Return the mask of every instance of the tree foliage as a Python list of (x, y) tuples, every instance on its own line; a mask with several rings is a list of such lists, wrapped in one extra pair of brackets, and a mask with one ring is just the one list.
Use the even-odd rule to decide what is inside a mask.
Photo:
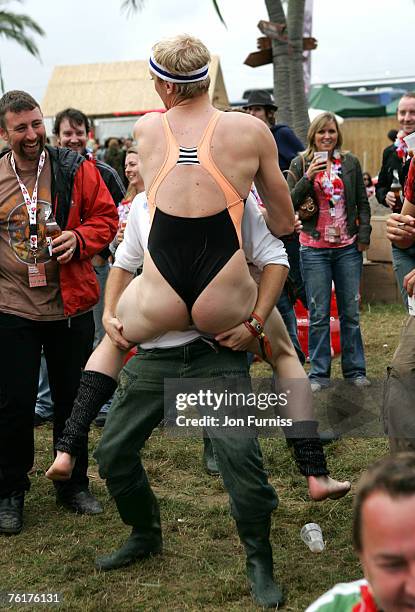
[[(143, 7), (145, 3), (145, 0), (123, 0), (122, 5), (122, 9), (128, 12), (133, 12)], [(227, 27), (225, 22), (222, 16), (217, 0), (211, 0), (214, 8), (220, 20), (225, 27)]]
[[(0, 0), (0, 36), (14, 41), (39, 60), (40, 58), (39, 51), (36, 42), (31, 36), (33, 33), (44, 37), (44, 31), (32, 18), (26, 15), (16, 13), (6, 10), (6, 6), (10, 2), (7, 0)], [(4, 93), (4, 84), (0, 66), (0, 84), (1, 92)]]

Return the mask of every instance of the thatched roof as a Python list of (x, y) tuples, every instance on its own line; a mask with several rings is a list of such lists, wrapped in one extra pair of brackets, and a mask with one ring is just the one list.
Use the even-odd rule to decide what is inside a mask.
[[(94, 117), (106, 117), (121, 114), (133, 114), (163, 108), (162, 102), (155, 91), (153, 83), (149, 76), (148, 63), (143, 60), (110, 63), (88, 64), (55, 67), (49, 82), (42, 104), (42, 110), (45, 117), (53, 117), (61, 110), (68, 107), (80, 108), (85, 114)], [(226, 108), (229, 104), (218, 56), (213, 56), (209, 72), (211, 79), (209, 93), (213, 104), (219, 108)]]

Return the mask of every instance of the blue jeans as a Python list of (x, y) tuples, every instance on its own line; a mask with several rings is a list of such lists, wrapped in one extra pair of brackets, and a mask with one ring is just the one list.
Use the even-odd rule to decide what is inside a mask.
[(99, 285), (100, 291), (100, 295), (98, 303), (93, 307), (93, 312), (95, 328), (94, 343), (94, 349), (96, 347), (105, 335), (105, 331), (103, 327), (102, 320), (104, 305), (104, 301), (105, 287), (110, 268), (109, 263), (105, 261), (105, 264), (101, 266), (94, 266), (95, 271)]
[[(105, 288), (110, 268), (109, 263), (105, 261), (105, 264), (100, 266), (94, 266), (94, 268), (100, 288), (100, 295), (99, 302), (93, 307), (93, 314), (95, 327), (94, 344), (94, 350), (105, 335), (105, 330), (102, 323), (104, 304), (104, 300)], [(107, 413), (111, 404), (112, 398), (100, 408), (100, 415)]]
[(45, 356), (42, 349), (39, 377), (38, 393), (35, 409), (36, 414), (43, 418), (48, 418), (54, 415), (53, 405), (49, 383), (48, 371)]
[(317, 248), (301, 246), (300, 253), (302, 271), (306, 289), (310, 317), (309, 336), (309, 351), (311, 366), (309, 377), (328, 387), (331, 370), (330, 329), (330, 305), (332, 281), (334, 281), (340, 324), (341, 348), (341, 365), (344, 378), (351, 379), (366, 375), (365, 358), (359, 320), (359, 289), (362, 270), (362, 253), (357, 250), (356, 243), (338, 248)]
[(398, 285), (400, 290), (405, 307), (408, 308), (406, 291), (403, 287), (403, 280), (405, 275), (415, 268), (415, 245), (410, 247), (407, 249), (401, 249), (392, 245), (393, 267)]

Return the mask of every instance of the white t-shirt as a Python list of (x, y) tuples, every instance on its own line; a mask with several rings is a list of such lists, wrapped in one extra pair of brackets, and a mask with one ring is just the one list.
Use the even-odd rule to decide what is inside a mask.
[[(242, 244), (247, 260), (262, 271), (265, 266), (271, 264), (277, 264), (289, 267), (287, 255), (282, 241), (271, 234), (254, 197), (251, 193), (246, 200), (242, 222)], [(124, 239), (116, 251), (114, 266), (133, 273), (143, 264), (144, 253), (147, 249), (147, 245), (150, 228), (150, 217), (145, 191), (135, 197), (132, 203), (124, 235)], [(157, 348), (167, 348), (184, 345), (202, 336), (196, 329), (190, 329), (186, 331), (174, 331), (164, 334), (142, 344), (142, 349)]]

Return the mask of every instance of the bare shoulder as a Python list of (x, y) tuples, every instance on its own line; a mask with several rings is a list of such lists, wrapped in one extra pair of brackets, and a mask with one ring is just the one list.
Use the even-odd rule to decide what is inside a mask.
[(236, 126), (240, 128), (251, 130), (257, 130), (268, 129), (264, 122), (251, 115), (247, 113), (234, 111), (236, 112), (229, 112), (223, 113), (223, 121), (228, 125)]
[(221, 125), (224, 133), (232, 135), (232, 138), (237, 132), (241, 145), (244, 140), (261, 148), (268, 140), (274, 142), (270, 131), (267, 125), (261, 120), (246, 113), (238, 112), (227, 112), (222, 114)]
[(157, 112), (150, 112), (152, 113), (147, 113), (138, 119), (135, 124), (133, 132), (136, 140), (144, 132), (151, 129), (156, 126), (161, 125), (161, 113)]

